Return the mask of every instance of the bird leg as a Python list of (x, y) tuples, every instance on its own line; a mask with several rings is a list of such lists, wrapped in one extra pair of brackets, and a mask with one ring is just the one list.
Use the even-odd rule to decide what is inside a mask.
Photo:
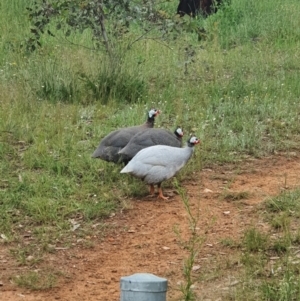
[(155, 192), (155, 188), (153, 184), (150, 184), (150, 193), (152, 196)]
[(168, 200), (168, 197), (165, 197), (163, 194), (162, 189), (159, 183), (158, 188), (158, 198), (160, 198), (164, 200)]

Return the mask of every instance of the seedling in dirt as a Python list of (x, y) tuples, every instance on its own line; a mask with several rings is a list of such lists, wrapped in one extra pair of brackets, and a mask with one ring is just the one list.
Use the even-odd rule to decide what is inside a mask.
[(175, 229), (175, 232), (180, 240), (181, 246), (187, 249), (188, 253), (187, 258), (184, 259), (183, 267), (183, 271), (184, 283), (180, 287), (183, 297), (183, 301), (191, 301), (196, 300), (196, 296), (193, 289), (193, 284), (195, 283), (195, 279), (193, 275), (193, 270), (199, 251), (205, 240), (205, 236), (200, 236), (197, 230), (197, 226), (200, 216), (197, 206), (194, 212), (193, 212), (186, 192), (178, 183), (175, 178), (174, 184), (180, 196), (186, 211), (188, 219), (189, 229), (189, 235), (190, 235), (188, 239), (182, 237), (178, 229)]

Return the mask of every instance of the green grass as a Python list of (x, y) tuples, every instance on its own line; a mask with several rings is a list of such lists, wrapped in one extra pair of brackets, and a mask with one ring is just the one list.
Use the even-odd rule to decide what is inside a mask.
[[(116, 209), (126, 205), (123, 200), (125, 196), (143, 195), (145, 188), (139, 181), (119, 175), (121, 167), (98, 160), (92, 160), (90, 156), (102, 137), (114, 129), (144, 122), (147, 109), (153, 106), (163, 111), (157, 119), (156, 126), (173, 130), (180, 123), (187, 136), (194, 132), (202, 141), (192, 160), (177, 177), (187, 179), (191, 173), (213, 162), (229, 162), (249, 156), (265, 156), (277, 151), (299, 150), (300, 132), (299, 124), (300, 66), (299, 36), (300, 4), (297, 0), (233, 1), (210, 18), (190, 20), (187, 16), (183, 21), (204, 27), (205, 32), (200, 42), (196, 34), (189, 32), (181, 32), (178, 39), (161, 44), (154, 39), (145, 39), (133, 44), (131, 50), (125, 50), (128, 44), (141, 35), (140, 29), (133, 26), (126, 38), (117, 40), (121, 58), (112, 70), (104, 54), (86, 49), (93, 44), (89, 32), (71, 35), (70, 40), (75, 44), (70, 44), (58, 34), (54, 39), (45, 35), (42, 39), (43, 47), (31, 55), (25, 51), (24, 44), (29, 35), (30, 23), (26, 16), (26, 7), (31, 1), (3, 0), (0, 4), (0, 142), (0, 230), (8, 239), (8, 245), (19, 241), (24, 232), (30, 232), (35, 244), (46, 246), (57, 238), (65, 245), (92, 232), (102, 238), (104, 227), (91, 228)], [(273, 229), (286, 230), (291, 222), (287, 219), (298, 217), (298, 191), (268, 202), (267, 209), (275, 212), (288, 208), (282, 216), (272, 218)], [(264, 300), (274, 300), (272, 296), (278, 291), (284, 294), (284, 285), (273, 286), (268, 282), (264, 288), (264, 293), (270, 296)], [(249, 253), (259, 250), (262, 246), (255, 233), (249, 234), (253, 239), (245, 240)], [(288, 252), (288, 244), (297, 240), (293, 235), (288, 242), (283, 239), (279, 245), (268, 246), (276, 253)], [(173, 16), (177, 3), (167, 2), (159, 5), (167, 15)], [(16, 253), (18, 258), (26, 265), (26, 254)], [(72, 220), (81, 225), (77, 230), (72, 231)], [(248, 197), (244, 195), (228, 196), (237, 199)], [(287, 280), (288, 274), (282, 274), (282, 281)], [(298, 288), (298, 282), (293, 280), (291, 284)], [(43, 254), (37, 254), (37, 258), (42, 259)], [(44, 252), (49, 252), (49, 248), (43, 247)]]
[(57, 280), (58, 276), (60, 276), (60, 273), (53, 271), (39, 272), (41, 271), (29, 271), (29, 272), (21, 274), (16, 276), (12, 279), (14, 283), (21, 287), (32, 290), (44, 290), (49, 289), (55, 287)]
[(271, 198), (266, 201), (266, 209), (270, 212), (277, 215), (279, 213), (284, 213), (289, 215), (290, 216), (294, 216), (299, 217), (300, 203), (299, 204), (300, 196), (300, 189), (295, 190), (283, 192), (274, 198)]
[[(262, 203), (261, 208), (257, 208), (259, 214), (264, 216), (265, 223), (270, 227), (264, 227), (264, 232), (253, 226), (245, 230), (240, 244), (236, 247), (242, 251), (235, 253), (241, 265), (235, 277), (239, 279), (241, 284), (237, 285), (234, 291), (233, 297), (229, 293), (228, 300), (254, 300), (298, 300), (300, 292), (298, 251), (299, 247), (299, 232), (294, 229), (299, 229), (299, 204), (298, 206), (299, 190), (285, 192), (278, 196), (269, 199)], [(222, 245), (232, 248), (232, 242), (223, 241)]]

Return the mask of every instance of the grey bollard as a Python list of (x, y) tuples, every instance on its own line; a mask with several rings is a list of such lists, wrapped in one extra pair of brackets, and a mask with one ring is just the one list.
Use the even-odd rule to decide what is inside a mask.
[(167, 283), (167, 279), (158, 277), (152, 274), (144, 273), (137, 273), (130, 276), (121, 277), (120, 285), (121, 289), (121, 294), (120, 301), (166, 301)]

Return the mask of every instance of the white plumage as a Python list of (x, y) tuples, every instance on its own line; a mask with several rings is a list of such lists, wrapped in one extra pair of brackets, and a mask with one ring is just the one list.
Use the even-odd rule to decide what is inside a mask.
[(158, 185), (159, 198), (166, 199), (163, 195), (161, 187), (162, 182), (174, 176), (189, 160), (194, 150), (194, 146), (200, 142), (197, 138), (193, 136), (189, 139), (186, 147), (182, 148), (174, 147), (163, 145), (157, 145), (145, 148), (138, 152), (126, 166), (121, 171), (121, 173), (128, 173), (136, 177), (141, 179), (150, 185), (150, 193), (154, 194), (154, 185)]

